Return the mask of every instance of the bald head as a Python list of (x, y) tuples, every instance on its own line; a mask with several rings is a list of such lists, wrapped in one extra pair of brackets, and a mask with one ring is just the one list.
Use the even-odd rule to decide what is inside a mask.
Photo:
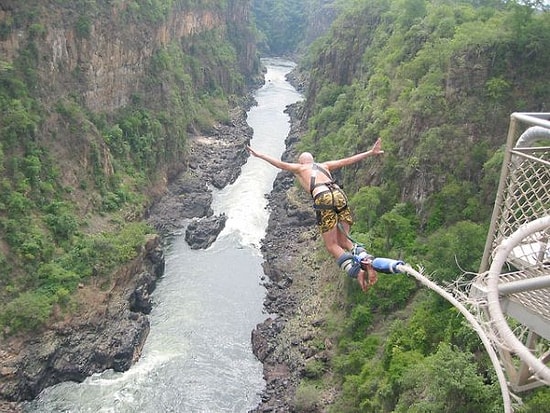
[(301, 164), (304, 164), (313, 163), (314, 159), (311, 153), (307, 152), (304, 152), (300, 154), (298, 158), (298, 162)]

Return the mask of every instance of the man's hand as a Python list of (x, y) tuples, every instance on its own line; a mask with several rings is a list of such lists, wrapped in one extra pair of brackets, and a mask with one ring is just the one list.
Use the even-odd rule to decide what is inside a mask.
[[(378, 275), (370, 263), (365, 265), (367, 271), (361, 270), (358, 275), (357, 279), (360, 286), (363, 292), (367, 292), (378, 280)], [(365, 278), (367, 274), (367, 279)]]
[(382, 154), (385, 152), (381, 149), (382, 141), (381, 143), (381, 138), (378, 138), (371, 149), (371, 153), (374, 155)]
[(371, 265), (370, 264), (367, 268), (368, 280), (368, 286), (369, 288), (375, 284), (378, 280), (378, 275), (377, 273)]

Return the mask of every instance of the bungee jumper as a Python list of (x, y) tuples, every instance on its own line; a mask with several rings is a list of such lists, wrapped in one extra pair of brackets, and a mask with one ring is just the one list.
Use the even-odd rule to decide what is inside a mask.
[(259, 152), (247, 146), (248, 151), (254, 156), (263, 160), (280, 169), (292, 172), (297, 178), (302, 187), (311, 194), (313, 201), (313, 207), (316, 213), (317, 223), (327, 251), (334, 257), (338, 266), (352, 278), (356, 278), (362, 290), (366, 292), (378, 279), (377, 272), (392, 273), (398, 272), (397, 265), (403, 262), (382, 258), (375, 258), (367, 252), (362, 245), (353, 241), (349, 235), (350, 228), (353, 224), (352, 214), (345, 193), (332, 178), (331, 171), (356, 163), (370, 156), (376, 156), (385, 153), (381, 148), (381, 140), (379, 137), (371, 149), (345, 158), (316, 163), (311, 153), (304, 152), (299, 155), (297, 163), (289, 163)]

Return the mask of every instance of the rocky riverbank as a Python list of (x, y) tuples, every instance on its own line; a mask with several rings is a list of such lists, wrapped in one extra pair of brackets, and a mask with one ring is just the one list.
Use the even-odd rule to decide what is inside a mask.
[(77, 311), (70, 315), (58, 314), (49, 326), (31, 334), (12, 337), (3, 341), (0, 350), (0, 412), (17, 412), (21, 410), (17, 402), (33, 399), (45, 388), (63, 381), (81, 381), (94, 373), (106, 370), (125, 371), (138, 359), (149, 330), (148, 315), (152, 307), (150, 292), (154, 289), (157, 279), (164, 273), (164, 260), (159, 236), (151, 236), (136, 258), (118, 271), (106, 289), (105, 281), (93, 280), (87, 285), (80, 288), (73, 303)]
[(245, 109), (237, 108), (232, 114), (232, 120), (229, 124), (217, 126), (209, 136), (196, 136), (190, 139), (189, 146), (189, 160), (184, 172), (171, 182), (163, 196), (149, 209), (148, 222), (165, 238), (169, 238), (175, 232), (179, 231), (185, 226), (188, 219), (192, 220), (193, 233), (186, 236), (187, 240), (192, 248), (206, 248), (212, 243), (224, 226), (226, 217), (224, 215), (214, 216), (211, 208), (212, 198), (211, 187), (220, 189), (234, 182), (240, 174), (242, 165), (247, 161), (249, 155), (246, 146), (250, 141), (253, 132), (247, 123)]
[[(262, 251), (265, 259), (264, 272), (269, 278), (265, 303), (266, 312), (274, 315), (255, 328), (252, 334), (253, 352), (263, 364), (266, 388), (262, 395), (262, 402), (252, 412), (256, 413), (265, 412), (321, 411), (323, 406), (331, 403), (332, 390), (328, 389), (321, 400), (313, 400), (300, 391), (300, 383), (303, 378), (311, 377), (313, 365), (321, 366), (332, 357), (332, 340), (322, 332), (328, 307), (334, 302), (334, 291), (327, 291), (326, 286), (334, 283), (334, 278), (339, 276), (343, 280), (322, 246), (315, 223), (315, 217), (309, 196), (300, 188), (296, 186), (294, 176), (287, 172), (280, 172), (275, 181), (269, 200), (270, 217), (266, 234), (262, 244)], [(281, 159), (291, 162), (297, 158), (296, 145), (302, 132), (300, 123), (301, 103), (289, 106), (292, 127), (286, 142), (287, 149)]]
[(206, 247), (213, 241), (225, 223), (225, 216), (213, 217), (210, 206), (212, 200), (211, 187), (221, 188), (235, 181), (248, 157), (246, 146), (253, 132), (246, 122), (246, 114), (243, 109), (236, 109), (232, 115), (232, 122), (215, 128), (209, 136), (196, 136), (189, 141), (189, 163), (185, 165), (184, 172), (169, 184), (165, 193), (149, 210), (147, 220), (161, 235), (151, 236), (136, 259), (113, 275), (111, 284), (108, 288), (93, 281), (79, 289), (76, 303), (77, 311), (69, 316), (55, 316), (57, 321), (41, 331), (24, 336), (11, 337), (3, 340), (0, 349), (0, 412), (21, 412), (19, 402), (33, 399), (45, 388), (64, 381), (81, 381), (92, 374), (110, 369), (117, 371), (126, 371), (139, 357), (149, 331), (149, 320), (147, 316), (152, 308), (151, 294), (164, 271), (163, 245), (173, 233), (182, 229), (187, 218), (196, 219), (194, 233), (201, 235), (189, 238), (189, 242), (197, 248)]

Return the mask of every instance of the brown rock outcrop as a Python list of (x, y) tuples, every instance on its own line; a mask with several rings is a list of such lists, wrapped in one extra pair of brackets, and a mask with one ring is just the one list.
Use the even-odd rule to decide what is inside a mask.
[[(299, 329), (295, 331), (290, 327), (291, 323), (301, 323), (304, 316), (304, 299), (309, 288), (315, 288), (313, 279), (317, 278), (318, 267), (308, 258), (310, 254), (315, 253), (317, 235), (315, 227), (315, 216), (306, 193), (295, 187), (293, 174), (280, 172), (275, 181), (269, 199), (270, 216), (265, 238), (262, 243), (262, 251), (265, 261), (263, 265), (265, 274), (269, 277), (264, 305), (268, 313), (277, 315), (257, 325), (251, 336), (254, 354), (263, 364), (264, 378), (266, 382), (266, 388), (262, 395), (262, 401), (252, 412), (256, 413), (269, 412), (288, 412), (293, 411), (294, 396), (300, 380), (304, 375), (304, 369), (306, 358), (314, 356), (315, 350), (311, 347), (303, 344)], [(300, 131), (298, 118), (300, 103), (289, 107), (292, 123), (291, 131), (286, 141), (287, 149), (281, 158), (289, 160), (296, 159), (296, 145)]]
[(157, 280), (164, 272), (164, 261), (159, 236), (152, 236), (135, 259), (116, 273), (113, 278), (115, 280), (107, 291), (93, 285), (82, 287), (77, 296), (78, 311), (70, 316), (54, 323), (31, 335), (14, 337), (3, 341), (0, 356), (0, 410), (12, 402), (32, 399), (46, 387), (64, 381), (79, 381), (96, 372), (111, 369), (118, 371), (125, 371), (138, 359), (149, 330), (149, 321), (142, 310), (144, 306), (130, 306), (131, 298), (137, 290), (149, 293), (154, 289)]

